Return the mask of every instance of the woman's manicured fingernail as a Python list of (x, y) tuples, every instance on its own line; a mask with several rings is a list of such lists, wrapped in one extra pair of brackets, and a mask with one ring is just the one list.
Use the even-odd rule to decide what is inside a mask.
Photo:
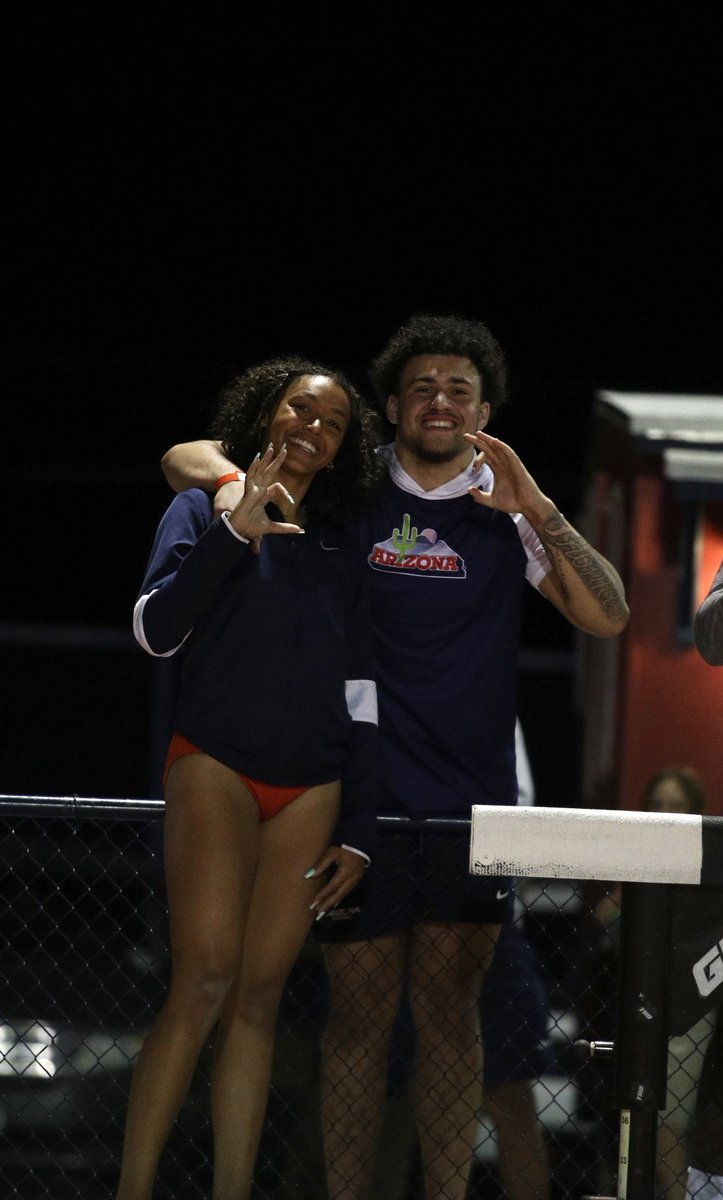
[(315, 919), (317, 921), (321, 920), (326, 914), (326, 910), (321, 910), (317, 915)]
[(309, 868), (304, 874), (304, 879), (309, 879), (315, 876), (316, 872), (316, 868)]

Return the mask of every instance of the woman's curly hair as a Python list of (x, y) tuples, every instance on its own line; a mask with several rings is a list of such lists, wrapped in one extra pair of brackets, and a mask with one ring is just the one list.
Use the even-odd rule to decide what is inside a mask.
[(241, 468), (246, 468), (260, 449), (264, 429), (293, 380), (305, 375), (323, 375), (337, 383), (349, 398), (350, 422), (343, 440), (335, 457), (333, 470), (323, 470), (313, 478), (303, 503), (310, 520), (337, 523), (348, 520), (366, 509), (378, 493), (386, 474), (384, 463), (374, 449), (382, 442), (380, 417), (366, 402), (355, 387), (340, 371), (299, 356), (287, 356), (269, 360), (248, 369), (225, 385), (220, 392), (218, 409), (210, 429), (210, 436), (221, 441), (225, 454)]
[(491, 417), (507, 399), (507, 366), (505, 356), (497, 340), (484, 324), (461, 316), (420, 313), (413, 316), (393, 335), (371, 365), (370, 375), (383, 409), (390, 395), (398, 395), (403, 370), (409, 359), (420, 355), (456, 355), (470, 359), (479, 372), (482, 382), (482, 399), (490, 405)]

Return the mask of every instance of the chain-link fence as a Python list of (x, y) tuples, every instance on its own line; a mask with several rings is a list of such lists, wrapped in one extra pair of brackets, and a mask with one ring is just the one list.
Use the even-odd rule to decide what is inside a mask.
[[(2, 998), (0, 1004), (0, 1190), (24, 1200), (111, 1197), (117, 1178), (126, 1103), (134, 1060), (165, 991), (169, 968), (161, 855), (162, 803), (95, 801), (31, 803), (27, 798), (5, 798), (0, 819), (1, 916), (3, 935)], [(486, 1061), (486, 1101), (468, 1125), (469, 1200), (539, 1196), (557, 1200), (614, 1192), (617, 1166), (617, 1114), (613, 1108), (612, 1064), (579, 1058), (578, 1041), (614, 1037), (618, 969), (616, 923), (612, 890), (591, 896), (582, 885), (528, 879), (519, 885), (514, 926), (501, 945), (480, 1002)], [(329, 985), (321, 949), (311, 935), (288, 981), (279, 1022), (272, 1089), (256, 1174), (255, 1197), (283, 1200), (325, 1200), (327, 1195), (319, 1109), (322, 1037), (329, 1011)], [(423, 1079), (414, 1037), (413, 1004), (407, 996), (392, 1034), (386, 1098), (370, 1195), (376, 1200), (413, 1200), (424, 1195), (413, 1105), (415, 1071)], [(713, 1033), (713, 1012), (684, 1037), (671, 1040), (669, 1106), (659, 1122), (660, 1197), (680, 1198), (704, 1053)], [(157, 1197), (210, 1196), (211, 1136), (208, 1095), (212, 1046), (207, 1047), (161, 1163)]]

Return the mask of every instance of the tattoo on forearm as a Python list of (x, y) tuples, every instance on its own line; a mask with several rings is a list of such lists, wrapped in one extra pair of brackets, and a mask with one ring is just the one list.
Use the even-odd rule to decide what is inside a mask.
[(587, 541), (558, 512), (547, 518), (538, 534), (555, 568), (564, 596), (569, 600), (569, 592), (564, 573), (555, 566), (564, 558), (568, 562), (590, 593), (594, 597), (611, 620), (623, 619), (626, 610), (623, 600), (619, 577), (609, 563), (591, 547)]

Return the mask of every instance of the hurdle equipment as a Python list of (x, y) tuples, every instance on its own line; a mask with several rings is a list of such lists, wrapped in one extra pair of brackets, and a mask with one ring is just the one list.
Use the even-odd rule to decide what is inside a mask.
[(615, 1094), (620, 1113), (617, 1200), (649, 1200), (654, 1194), (657, 1114), (666, 1104), (667, 1037), (688, 1028), (692, 1022), (723, 999), (723, 818), (613, 810), (491, 806), (473, 806), (472, 813), (469, 872), (481, 875), (616, 881), (622, 882), (620, 996), (617, 1030), (612, 1049), (615, 1072)]

